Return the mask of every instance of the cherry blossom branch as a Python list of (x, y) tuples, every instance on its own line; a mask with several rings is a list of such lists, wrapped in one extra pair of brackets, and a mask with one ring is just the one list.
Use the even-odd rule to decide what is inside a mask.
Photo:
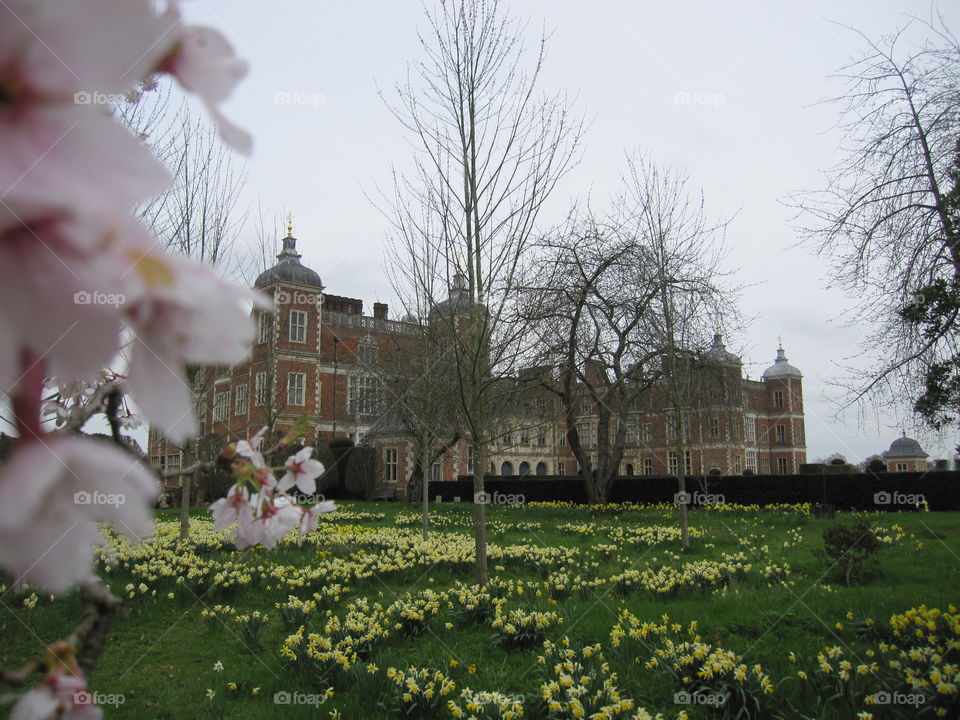
[(77, 650), (77, 661), (86, 678), (90, 676), (102, 651), (110, 625), (123, 602), (111, 593), (109, 587), (98, 581), (93, 581), (80, 587), (80, 593), (84, 603), (83, 619), (67, 639)]
[(215, 468), (217, 464), (217, 460), (209, 461), (198, 461), (184, 468), (159, 471), (159, 475), (162, 479), (194, 475), (200, 472)]
[(114, 442), (121, 446), (126, 447), (121, 435), (121, 429), (119, 419), (119, 413), (122, 403), (122, 398), (123, 394), (119, 386), (115, 386), (106, 396), (106, 408), (105, 412), (111, 429), (111, 435)]
[(46, 668), (46, 663), (36, 658), (30, 658), (19, 671), (10, 671), (0, 667), (0, 682), (10, 686), (17, 687), (24, 685), (27, 681), (34, 673), (41, 672)]
[[(198, 461), (184, 468), (168, 470), (158, 471), (158, 475), (163, 479), (185, 476), (194, 475), (200, 472), (214, 469), (218, 463), (218, 459), (206, 461)], [(289, 446), (290, 442), (286, 437), (277, 442), (274, 446), (263, 452), (264, 456), (269, 457), (280, 450)]]
[[(65, 640), (59, 641), (47, 649), (46, 658), (59, 658), (63, 664), (62, 653), (50, 650), (69, 648), (71, 657), (75, 648), (77, 664), (85, 677), (90, 676), (102, 651), (110, 625), (122, 604), (120, 599), (112, 594), (106, 585), (98, 581), (92, 581), (80, 586), (80, 594), (83, 601), (83, 614), (80, 622)], [(34, 674), (47, 672), (50, 668), (51, 660), (35, 657), (27, 660), (19, 670), (13, 671), (0, 667), (0, 682), (10, 686), (18, 687), (26, 684)], [(69, 669), (73, 669), (71, 660)]]
[(117, 398), (117, 409), (119, 409), (119, 402), (121, 395), (120, 383), (116, 382), (107, 382), (99, 385), (88, 403), (71, 408), (70, 418), (64, 423), (61, 432), (78, 432), (89, 418), (101, 411), (104, 401), (113, 397)]

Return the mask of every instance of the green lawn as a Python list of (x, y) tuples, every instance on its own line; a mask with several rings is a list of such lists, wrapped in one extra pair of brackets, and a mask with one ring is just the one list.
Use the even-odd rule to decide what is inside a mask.
[[(945, 513), (840, 514), (835, 522), (792, 509), (691, 511), (692, 547), (684, 553), (676, 536), (676, 508), (489, 507), (491, 587), (484, 593), (472, 587), (471, 505), (440, 504), (434, 508), (431, 543), (422, 543), (416, 509), (402, 504), (346, 502), (300, 547), (285, 540), (277, 550), (236, 552), (224, 534), (213, 532), (204, 510), (194, 512), (193, 544), (179, 545), (174, 511), (159, 511), (157, 540), (134, 549), (123, 545), (100, 560), (101, 573), (127, 601), (128, 615), (118, 620), (90, 683), (91, 691), (123, 697), (123, 704), (106, 708), (108, 717), (269, 718), (512, 717), (542, 718), (651, 716), (700, 718), (731, 717), (849, 718), (868, 711), (876, 718), (958, 716), (955, 670), (960, 632), (956, 615), (906, 616), (907, 629), (895, 636), (890, 617), (924, 605), (948, 613), (960, 587), (960, 515)], [(0, 664), (12, 668), (76, 625), (80, 605), (75, 597), (41, 598), (4, 591), (0, 619)], [(874, 565), (849, 589), (813, 550), (830, 524), (864, 518), (885, 541)], [(890, 692), (891, 703), (868, 706), (866, 698), (876, 692)], [(258, 633), (256, 611), (270, 617)]]

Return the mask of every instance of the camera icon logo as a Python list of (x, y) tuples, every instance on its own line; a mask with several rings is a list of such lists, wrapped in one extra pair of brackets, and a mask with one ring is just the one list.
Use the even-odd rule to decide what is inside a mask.
[(481, 491), (474, 494), (474, 504), (482, 504), (486, 505), (491, 503), (491, 499), (490, 494), (485, 491)]
[(92, 300), (92, 293), (85, 291), (79, 291), (74, 294), (74, 304), (79, 305), (87, 305), (91, 304)]
[(290, 693), (286, 691), (277, 691), (274, 695), (274, 704), (280, 704), (289, 705), (292, 699)]
[(77, 491), (74, 495), (74, 503), (78, 505), (87, 505), (91, 504), (92, 500), (92, 494), (86, 491)]
[(890, 693), (886, 691), (877, 691), (873, 696), (873, 703), (877, 705), (888, 705), (892, 702), (892, 697)]
[(691, 698), (690, 694), (684, 691), (679, 691), (674, 694), (674, 704), (687, 705), (691, 704)]
[(887, 505), (891, 503), (892, 497), (890, 493), (885, 491), (881, 491), (874, 494), (874, 503), (878, 505)]
[(274, 94), (273, 100), (275, 104), (282, 105), (290, 105), (292, 101), (292, 96), (290, 92), (284, 91), (279, 91)]
[(679, 505), (682, 504), (689, 504), (691, 501), (691, 496), (689, 492), (683, 491), (685, 492), (679, 492), (674, 495), (674, 503)]
[(93, 97), (91, 93), (87, 91), (78, 91), (74, 93), (73, 100), (75, 104), (82, 105), (88, 105), (92, 103)]
[(73, 698), (73, 703), (76, 705), (89, 705), (93, 704), (93, 698), (89, 691), (82, 689), (74, 691)]

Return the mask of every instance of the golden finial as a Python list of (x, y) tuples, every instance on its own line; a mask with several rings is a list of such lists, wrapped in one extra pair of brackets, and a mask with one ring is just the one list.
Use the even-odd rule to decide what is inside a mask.
[(292, 222), (292, 213), (288, 211), (287, 218), (287, 224), (288, 236), (292, 236), (292, 231), (293, 227)]

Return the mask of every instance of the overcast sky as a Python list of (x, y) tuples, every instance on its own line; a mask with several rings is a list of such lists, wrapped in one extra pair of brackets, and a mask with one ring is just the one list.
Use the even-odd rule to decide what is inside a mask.
[[(774, 0), (670, 3), (629, 0), (565, 1), (519, 0), (509, 3), (512, 13), (528, 20), (530, 47), (544, 28), (551, 34), (541, 89), (567, 92), (591, 122), (580, 165), (561, 182), (545, 214), (544, 225), (555, 223), (575, 198), (605, 197), (615, 188), (627, 149), (651, 154), (658, 163), (681, 167), (703, 191), (711, 216), (736, 216), (729, 228), (730, 265), (740, 268), (739, 281), (754, 285), (744, 294), (742, 310), (753, 321), (744, 334), (726, 339), (730, 348), (743, 356), (745, 372), (756, 379), (774, 358), (780, 334), (789, 359), (804, 373), (808, 454), (811, 458), (839, 451), (853, 462), (886, 448), (899, 433), (905, 417), (887, 416), (861, 423), (854, 411), (840, 418), (826, 396), (838, 366), (856, 355), (860, 329), (841, 326), (836, 316), (849, 303), (839, 292), (827, 290), (825, 262), (795, 244), (798, 239), (783, 201), (795, 191), (822, 187), (821, 171), (837, 161), (836, 107), (816, 103), (843, 90), (831, 74), (863, 51), (863, 42), (843, 24), (876, 38), (904, 24), (912, 14), (929, 18), (932, 9), (941, 12), (954, 33), (960, 31), (960, 2)], [(243, 204), (255, 209), (257, 203), (280, 216), (291, 210), (305, 263), (318, 272), (330, 293), (363, 298), (368, 313), (374, 301), (393, 302), (392, 291), (383, 271), (386, 223), (364, 194), (389, 183), (389, 164), (405, 165), (411, 154), (409, 138), (378, 96), (378, 86), (388, 93), (404, 76), (407, 61), (420, 57), (416, 29), (425, 25), (419, 0), (338, 3), (285, 0), (268, 4), (227, 0), (196, 0), (187, 5), (188, 18), (220, 28), (249, 62), (252, 72), (226, 107), (227, 113), (256, 137)], [(957, 443), (951, 435), (940, 444), (925, 438), (932, 456)]]

